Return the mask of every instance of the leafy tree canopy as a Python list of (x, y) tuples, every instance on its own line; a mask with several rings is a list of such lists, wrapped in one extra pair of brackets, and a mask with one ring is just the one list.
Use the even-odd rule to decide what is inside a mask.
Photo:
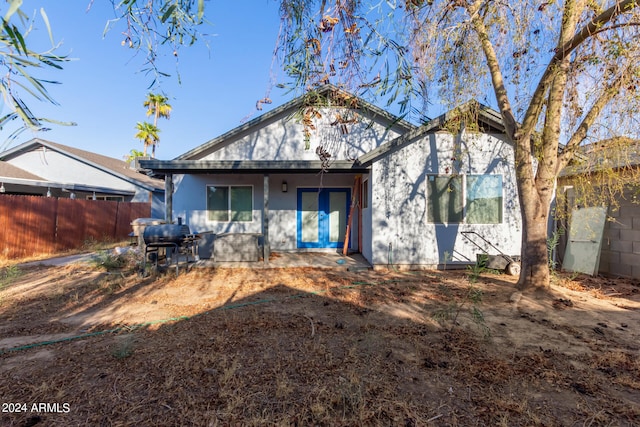
[[(24, 130), (45, 130), (44, 122), (63, 123), (39, 117), (29, 110), (33, 100), (56, 103), (47, 90), (49, 85), (58, 83), (49, 77), (41, 78), (36, 75), (52, 75), (54, 71), (62, 69), (69, 57), (60, 53), (60, 44), (53, 39), (52, 26), (44, 9), (32, 12), (28, 10), (22, 0), (6, 0), (6, 5), (0, 8), (2, 16), (2, 27), (0, 31), (0, 89), (1, 93), (0, 130), (16, 118), (23, 124), (0, 143), (0, 150), (9, 145)], [(159, 52), (168, 49), (177, 60), (181, 47), (190, 46), (202, 38), (199, 27), (204, 21), (204, 0), (99, 0), (111, 2), (116, 17), (105, 22), (104, 33), (115, 29), (124, 35), (122, 45), (144, 55), (142, 70), (150, 75), (150, 87), (158, 86), (160, 78), (170, 76), (158, 66)], [(29, 38), (37, 24), (43, 24), (49, 35), (50, 47), (44, 50), (33, 50)], [(87, 8), (91, 8), (95, 0), (87, 0)]]
[[(332, 83), (365, 97), (385, 97), (390, 104), (399, 103), (402, 112), (420, 115), (426, 105), (437, 104), (449, 109), (475, 98), (505, 112), (526, 131), (541, 130), (544, 123), (549, 92), (559, 67), (565, 68), (568, 80), (564, 86), (562, 118), (562, 140), (567, 143), (601, 94), (611, 88), (616, 92), (616, 100), (625, 100), (624, 104), (610, 101), (599, 113), (599, 121), (589, 127), (588, 141), (604, 139), (617, 131), (639, 131), (637, 114), (640, 97), (637, 90), (640, 74), (638, 65), (640, 20), (637, 1), (507, 2), (458, 0), (454, 1), (400, 0), (381, 1), (373, 5), (369, 2), (337, 0), (281, 0), (281, 13), (283, 27), (278, 52), (290, 81), (284, 86), (294, 89), (310, 90), (325, 83)], [(571, 17), (571, 28), (563, 26), (563, 21)]]
[(385, 97), (390, 104), (399, 103), (401, 112), (419, 114), (431, 101), (449, 108), (474, 98), (492, 105), (501, 113), (508, 137), (516, 147), (514, 160), (523, 220), (523, 263), (520, 286), (543, 286), (549, 283), (546, 237), (547, 223), (557, 175), (568, 165), (583, 144), (599, 141), (639, 140), (640, 132), (640, 42), (640, 0), (577, 0), (534, 2), (527, 1), (461, 0), (385, 0), (375, 4), (353, 0), (281, 0), (282, 33), (279, 51), (291, 87), (308, 91), (329, 82), (364, 96)]
[[(149, 93), (142, 105), (147, 108), (146, 116), (154, 116), (153, 126), (156, 130), (156, 134), (159, 132), (157, 124), (159, 118), (164, 118), (169, 119), (172, 108), (168, 101), (168, 97), (162, 94)], [(157, 135), (152, 144), (152, 157), (155, 158), (155, 154), (156, 148), (159, 143), (159, 138)], [(146, 150), (147, 142), (144, 140), (146, 154)], [(135, 138), (140, 138), (137, 134)]]
[(155, 147), (159, 140), (159, 135), (160, 131), (156, 126), (151, 123), (147, 122), (137, 122), (136, 127), (136, 131), (135, 138), (139, 139), (143, 144), (144, 147), (143, 156), (147, 157), (147, 150), (150, 145), (155, 152)]

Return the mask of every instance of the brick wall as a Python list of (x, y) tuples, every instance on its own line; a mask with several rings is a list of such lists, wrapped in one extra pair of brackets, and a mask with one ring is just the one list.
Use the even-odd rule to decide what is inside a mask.
[(600, 273), (615, 276), (631, 277), (640, 279), (640, 195), (629, 189), (619, 201), (619, 207), (609, 209), (609, 219), (605, 226), (599, 269)]

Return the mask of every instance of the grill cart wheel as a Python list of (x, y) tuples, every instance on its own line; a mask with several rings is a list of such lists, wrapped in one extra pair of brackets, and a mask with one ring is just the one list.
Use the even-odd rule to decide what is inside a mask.
[(520, 275), (521, 267), (520, 263), (516, 262), (512, 262), (507, 265), (507, 266), (505, 270), (507, 274), (511, 275), (512, 276), (516, 276)]

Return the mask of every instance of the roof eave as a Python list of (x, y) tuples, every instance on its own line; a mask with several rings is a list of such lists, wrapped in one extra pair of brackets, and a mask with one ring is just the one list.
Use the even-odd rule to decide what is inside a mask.
[(6, 184), (22, 185), (31, 187), (54, 188), (72, 191), (94, 192), (96, 193), (129, 196), (135, 195), (135, 191), (124, 190), (105, 187), (68, 183), (41, 180), (37, 180), (14, 178), (2, 178), (2, 182)]
[(237, 173), (252, 174), (284, 173), (288, 174), (295, 173), (317, 173), (322, 171), (330, 173), (360, 173), (368, 171), (367, 167), (351, 161), (334, 161), (327, 165), (319, 161), (240, 161), (174, 160), (170, 161), (146, 160), (141, 162), (141, 166), (150, 171), (154, 175), (179, 174), (218, 174), (222, 173), (229, 174)]

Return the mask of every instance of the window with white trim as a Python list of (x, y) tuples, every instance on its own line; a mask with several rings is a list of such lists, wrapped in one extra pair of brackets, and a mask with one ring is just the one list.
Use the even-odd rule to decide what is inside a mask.
[(428, 194), (428, 221), (431, 223), (443, 223), (445, 224), (462, 222), (463, 214), (463, 191), (462, 193), (463, 177), (460, 175), (449, 175), (445, 176), (429, 175), (427, 180)]
[(233, 221), (242, 222), (251, 222), (253, 217), (253, 186), (217, 186), (211, 185), (207, 187), (207, 203), (208, 219), (212, 221), (229, 222)]
[(465, 222), (471, 224), (498, 224), (503, 222), (503, 187), (501, 175), (468, 175), (466, 178), (466, 191)]
[(502, 175), (427, 175), (427, 194), (428, 198), (427, 217), (428, 222), (438, 224), (453, 224), (457, 223), (478, 224), (498, 224), (503, 222), (503, 186)]
[(369, 207), (369, 181), (370, 180), (366, 179), (362, 181), (361, 196), (362, 204), (361, 209), (365, 209)]

